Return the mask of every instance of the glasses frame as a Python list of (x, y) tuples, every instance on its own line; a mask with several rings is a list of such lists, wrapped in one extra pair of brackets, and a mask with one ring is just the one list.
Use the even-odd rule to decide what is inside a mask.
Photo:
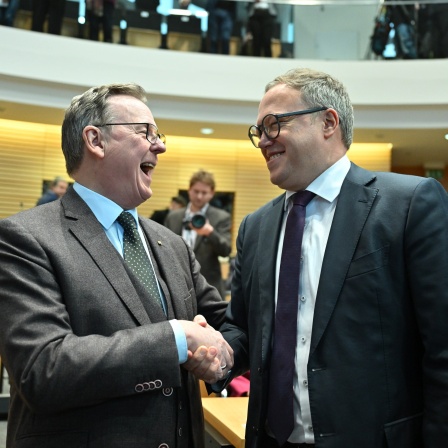
[[(159, 132), (158, 128), (154, 125), (150, 123), (141, 122), (139, 123), (106, 123), (101, 125), (97, 124), (92, 126), (101, 127), (107, 126), (122, 125), (146, 125), (147, 129), (146, 133), (146, 137), (147, 141), (153, 144), (157, 142), (157, 138), (158, 140), (159, 138), (164, 145), (166, 142), (166, 137), (164, 134), (160, 133)], [(156, 136), (151, 139), (149, 137), (149, 132), (150, 126), (156, 129)]]
[[(260, 126), (256, 125), (253, 125), (249, 127), (248, 135), (253, 145), (257, 148), (260, 147), (254, 142), (253, 138), (256, 137), (251, 131), (254, 127), (257, 130), (260, 136), (258, 137), (260, 141), (262, 136), (263, 132), (268, 140), (275, 140), (279, 136), (281, 128), (281, 123), (278, 119), (293, 116), (304, 115), (318, 112), (327, 110), (330, 108), (323, 106), (313, 108), (304, 110), (285, 113), (279, 114), (268, 114), (263, 118)], [(276, 137), (271, 137), (266, 131), (264, 124), (265, 119), (270, 116), (275, 117), (278, 127), (278, 131)]]

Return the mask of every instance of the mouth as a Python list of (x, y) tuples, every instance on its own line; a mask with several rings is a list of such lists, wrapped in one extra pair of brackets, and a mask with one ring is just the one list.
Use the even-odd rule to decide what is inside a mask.
[(274, 153), (276, 154), (272, 154), (268, 156), (267, 155), (267, 160), (268, 162), (278, 158), (282, 156), (284, 154), (282, 153)]
[(145, 162), (141, 164), (140, 165), (140, 169), (148, 176), (151, 171), (155, 168), (155, 165), (149, 162)]

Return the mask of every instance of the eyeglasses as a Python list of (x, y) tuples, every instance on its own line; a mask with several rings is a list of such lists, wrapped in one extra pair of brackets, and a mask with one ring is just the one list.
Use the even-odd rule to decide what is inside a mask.
[(259, 148), (259, 143), (261, 139), (263, 132), (269, 140), (274, 140), (279, 136), (281, 127), (281, 123), (278, 119), (293, 116), (309, 114), (318, 112), (323, 111), (328, 109), (328, 107), (317, 107), (314, 108), (298, 111), (280, 114), (268, 114), (262, 119), (261, 126), (253, 125), (249, 127), (248, 135), (253, 145), (257, 148)]
[(93, 125), (97, 127), (119, 125), (142, 126), (146, 126), (146, 139), (152, 144), (156, 143), (157, 139), (160, 139), (163, 144), (167, 143), (166, 142), (166, 138), (164, 134), (159, 133), (158, 129), (155, 125), (148, 123), (107, 123), (100, 125)]

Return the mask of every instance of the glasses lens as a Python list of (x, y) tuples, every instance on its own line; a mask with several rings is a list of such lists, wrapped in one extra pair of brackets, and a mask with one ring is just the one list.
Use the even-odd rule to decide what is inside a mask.
[(156, 142), (159, 137), (160, 139), (164, 144), (166, 140), (166, 139), (164, 135), (159, 133), (157, 127), (151, 124), (148, 124), (147, 139), (151, 144), (157, 143)]
[(262, 122), (262, 128), (266, 135), (269, 139), (273, 139), (277, 138), (280, 132), (280, 127), (278, 119), (275, 115), (271, 114), (267, 114), (263, 119)]
[(258, 148), (259, 146), (260, 139), (261, 137), (260, 132), (257, 126), (254, 125), (249, 128), (249, 132), (248, 134), (250, 139), (254, 146)]

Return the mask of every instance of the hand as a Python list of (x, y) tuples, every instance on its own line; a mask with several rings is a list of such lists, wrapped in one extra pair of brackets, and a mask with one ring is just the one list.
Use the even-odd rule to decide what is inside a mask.
[(207, 237), (208, 236), (214, 231), (214, 227), (210, 224), (208, 220), (207, 220), (203, 227), (199, 228), (196, 228), (192, 227), (192, 229), (196, 231), (197, 234), (203, 236)]
[[(190, 366), (195, 363), (197, 368), (199, 363), (205, 362), (211, 365), (214, 357), (218, 358), (220, 370), (227, 371), (233, 366), (233, 351), (229, 344), (224, 339), (220, 333), (211, 327), (203, 316), (199, 315), (195, 317), (193, 322), (180, 320), (179, 322), (183, 328), (187, 339), (187, 343), (189, 354), (189, 360), (194, 359)], [(201, 355), (198, 349), (202, 346), (209, 350), (212, 346), (217, 352), (208, 352)]]
[(203, 380), (211, 384), (213, 384), (224, 377), (226, 370), (221, 368), (220, 362), (217, 356), (218, 352), (215, 346), (208, 348), (204, 346), (200, 346), (194, 353), (189, 352), (189, 358), (187, 362), (183, 364), (184, 368), (194, 374), (198, 378)]

